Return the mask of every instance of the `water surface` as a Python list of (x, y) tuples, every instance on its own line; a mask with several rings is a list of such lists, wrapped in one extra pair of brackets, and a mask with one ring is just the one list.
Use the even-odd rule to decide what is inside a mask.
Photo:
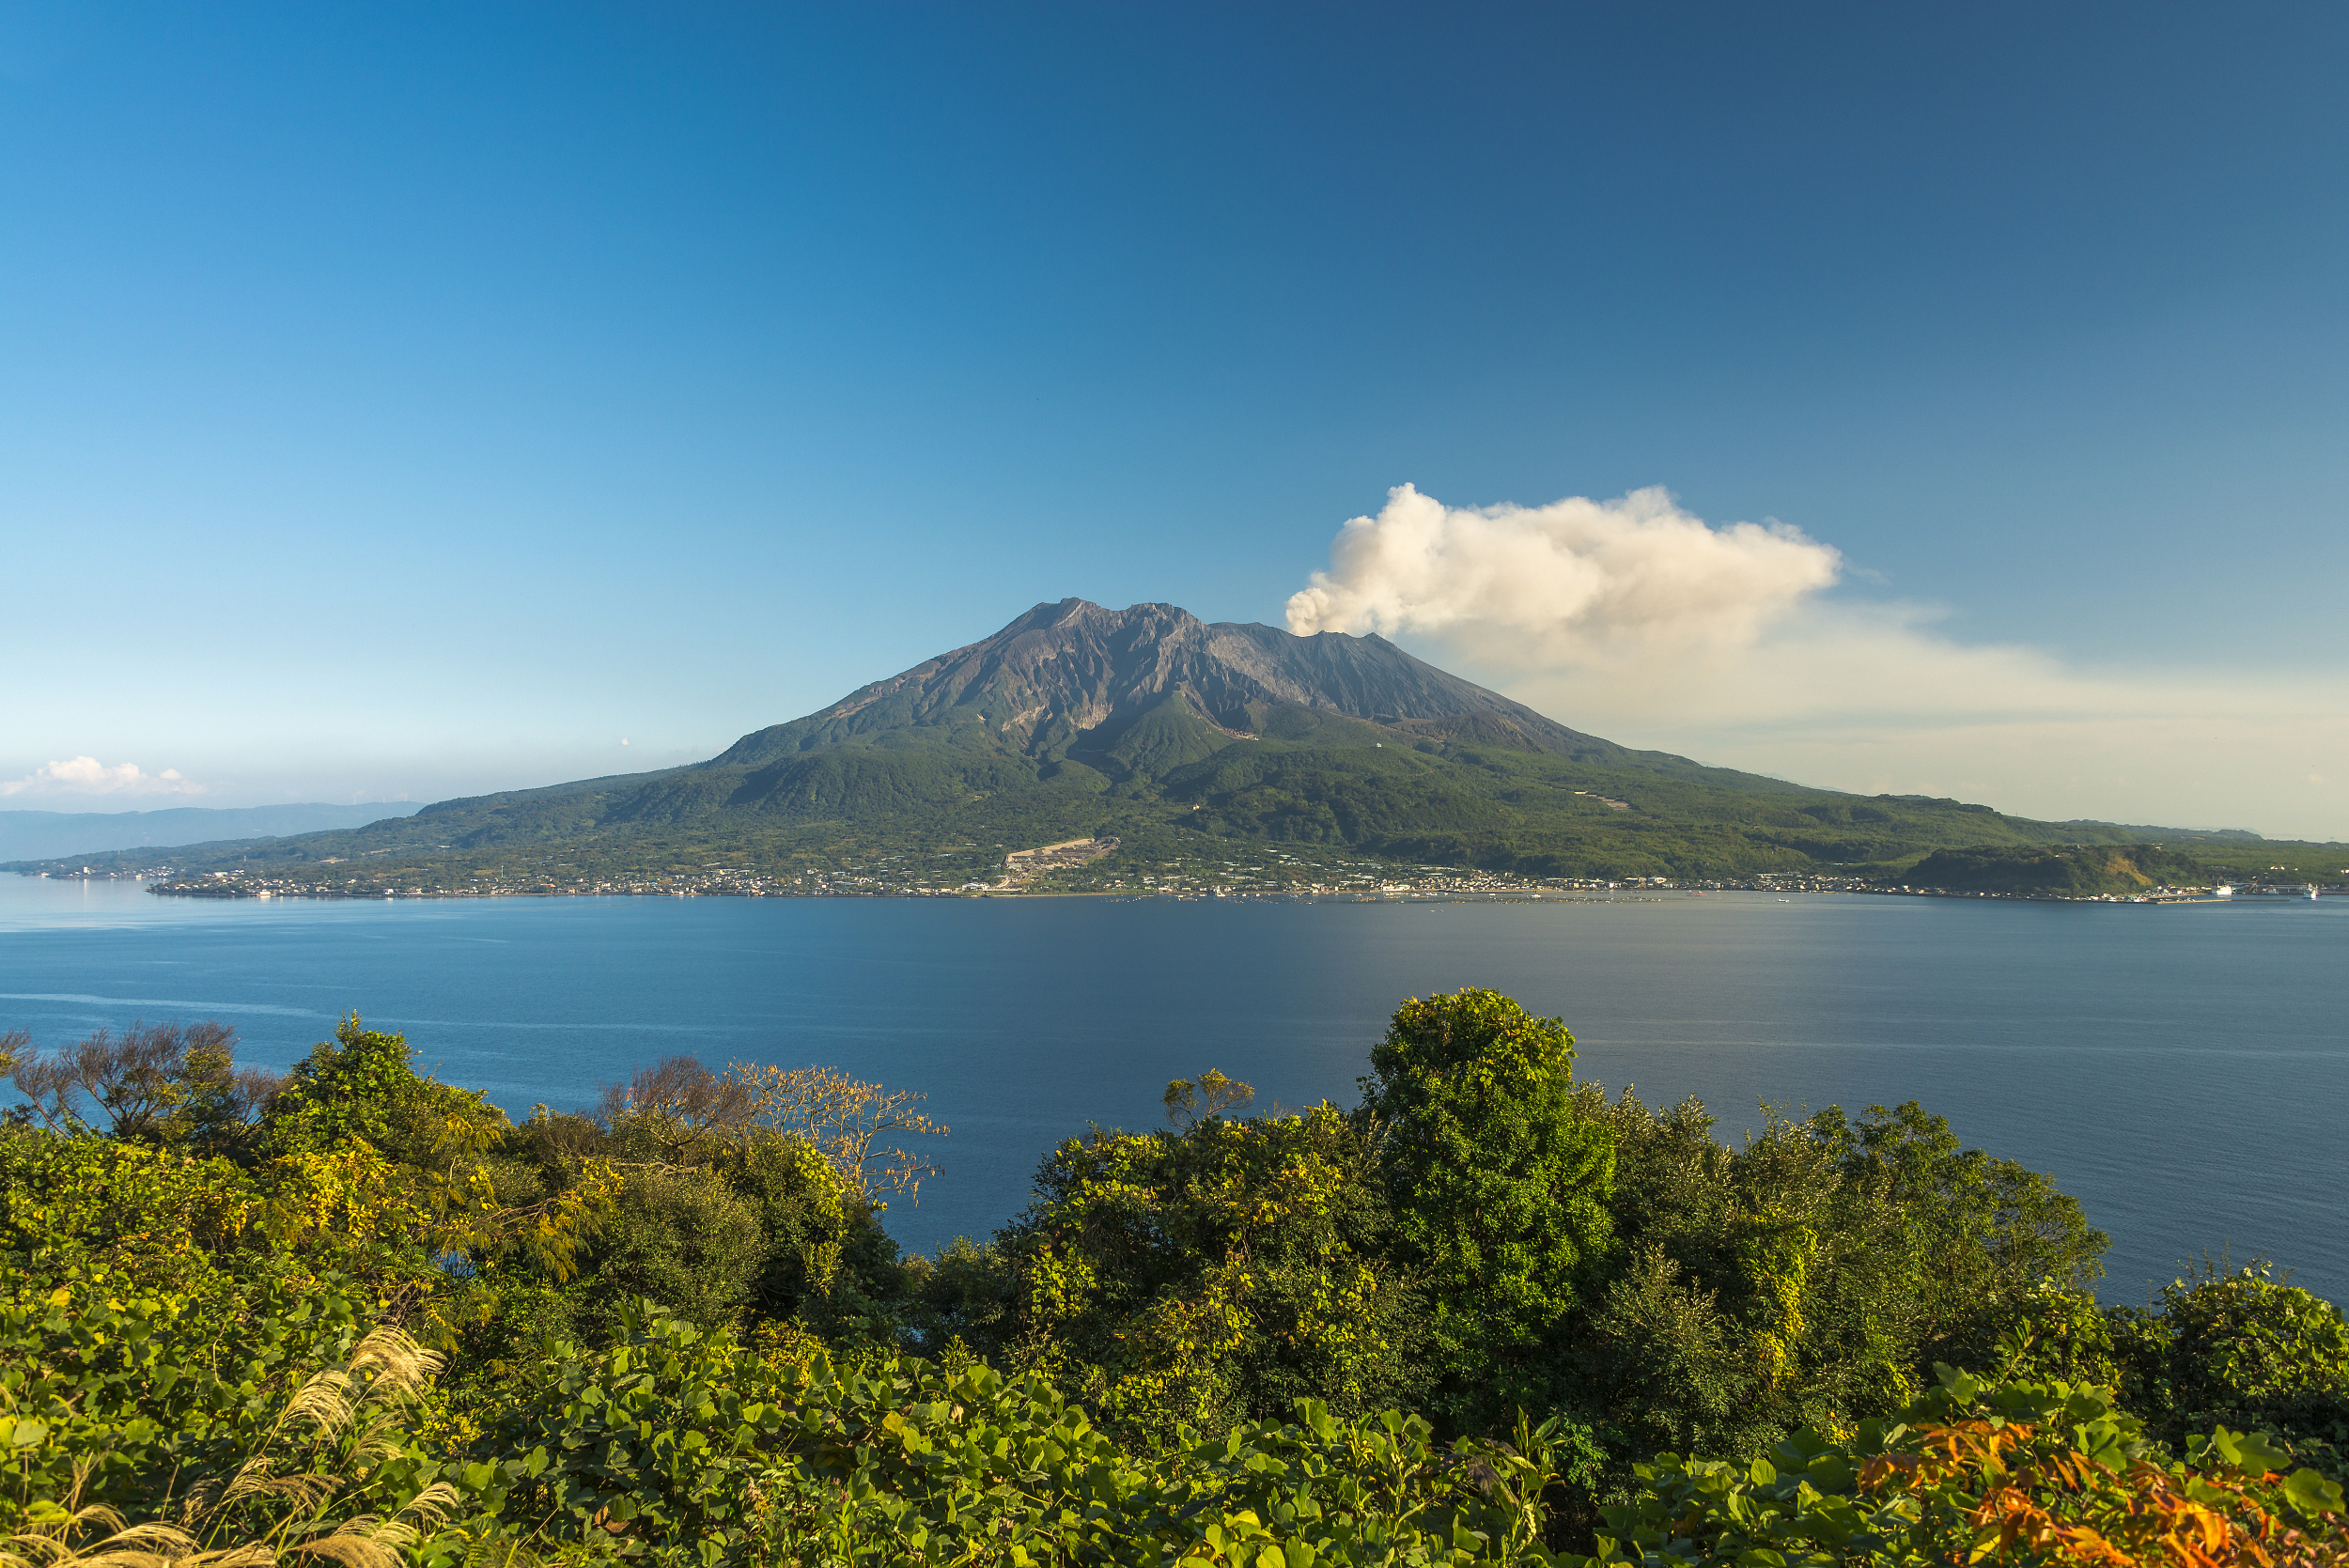
[(526, 899), (346, 902), (164, 900), (121, 883), (63, 883), (0, 875), (0, 1031), (22, 1026), (49, 1045), (137, 1017), (232, 1021), (255, 1063), (289, 1065), (348, 1008), (410, 1037), (424, 1066), (524, 1116), (534, 1103), (585, 1109), (601, 1085), (670, 1053), (797, 1065), (817, 1061), (929, 1095), (928, 1110), (951, 1127), (919, 1206), (892, 1214), (891, 1230), (914, 1248), (988, 1232), (1023, 1204), (1039, 1154), (1086, 1124), (1151, 1126), (1166, 1080), (1214, 1066), (1256, 1085), (1262, 1102), (1350, 1101), (1385, 1017), (1405, 996), (1483, 984), (1566, 1020), (1580, 1041), (1579, 1073), (1658, 1104), (1699, 1094), (1737, 1138), (1765, 1100), (1795, 1110), (1921, 1101), (1972, 1143), (2051, 1172), (2113, 1239), (2104, 1295), (2134, 1303), (2204, 1250), (2269, 1254), (2334, 1299), (2349, 1296), (2349, 1025), (2343, 1022), (2349, 900), (2155, 908), (1737, 893), (1556, 906), (1040, 900)]

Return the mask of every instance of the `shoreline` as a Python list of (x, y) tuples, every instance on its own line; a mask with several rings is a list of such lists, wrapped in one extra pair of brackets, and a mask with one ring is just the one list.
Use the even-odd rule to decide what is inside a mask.
[[(2223, 898), (2201, 890), (2159, 888), (2139, 893), (2069, 894), (2037, 892), (1997, 892), (1871, 885), (1829, 877), (1778, 881), (1560, 878), (1539, 883), (1487, 882), (1472, 887), (1388, 886), (1374, 890), (1345, 890), (1323, 887), (1132, 889), (934, 888), (817, 889), (646, 885), (568, 888), (544, 884), (467, 889), (417, 888), (349, 891), (301, 884), (286, 879), (179, 883), (149, 876), (91, 873), (84, 875), (19, 872), (29, 878), (64, 882), (133, 882), (154, 896), (226, 900), (304, 899), (324, 902), (385, 902), (511, 898), (838, 898), (1102, 899), (1114, 901), (1268, 902), (1390, 905), (1426, 904), (1565, 904), (1657, 902), (1668, 896), (1701, 897), (1719, 893), (1752, 893), (1786, 897), (1812, 894), (2074, 904), (2179, 906), (2256, 905), (2311, 901), (2310, 884), (2243, 888)], [(2343, 896), (2349, 886), (2314, 884), (2320, 895)]]

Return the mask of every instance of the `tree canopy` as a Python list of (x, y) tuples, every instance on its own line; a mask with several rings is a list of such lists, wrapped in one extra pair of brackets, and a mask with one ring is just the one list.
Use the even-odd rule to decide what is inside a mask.
[(1660, 1110), (1573, 1079), (1573, 1036), (1498, 993), (1473, 989), (1406, 1001), (1370, 1054), (1361, 1102), (1253, 1115), (1250, 1088), (1212, 1070), (1169, 1085), (1161, 1126), (1089, 1129), (1043, 1159), (1031, 1204), (989, 1239), (908, 1258), (880, 1224), (885, 1204), (928, 1172), (919, 1097), (822, 1069), (654, 1061), (586, 1115), (506, 1117), (479, 1095), (416, 1072), (408, 1042), (350, 1017), (281, 1083), (246, 1076), (222, 1026), (148, 1026), (53, 1050), (0, 1038), (28, 1095), (0, 1127), (0, 1533), (26, 1563), (115, 1551), (448, 1566), (483, 1560), (676, 1563), (1037, 1562), (1784, 1564), (2339, 1564), (2349, 1552), (2339, 1489), (2349, 1447), (2349, 1330), (2337, 1309), (2258, 1264), (2181, 1278), (2150, 1311), (2100, 1305), (2092, 1293), (2105, 1239), (2046, 1176), (1971, 1147), (1920, 1105), (1781, 1116), (1732, 1147), (1695, 1101)]

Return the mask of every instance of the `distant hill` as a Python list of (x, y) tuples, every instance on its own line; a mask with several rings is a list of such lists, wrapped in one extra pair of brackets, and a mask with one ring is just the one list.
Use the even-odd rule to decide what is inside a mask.
[(167, 846), (303, 833), (353, 827), (415, 813), (418, 802), (370, 802), (351, 805), (306, 803), (241, 808), (179, 807), (142, 812), (80, 813), (0, 809), (0, 861), (45, 859), (131, 848)]
[(2155, 886), (2187, 887), (2207, 886), (2214, 880), (2198, 856), (2159, 845), (2140, 844), (2121, 846), (1938, 849), (1900, 875), (1909, 886), (1954, 891), (2079, 896), (2139, 893)]
[(2233, 829), (2184, 829), (2104, 822), (2096, 819), (2072, 819), (2067, 826), (2112, 828), (2145, 839), (2217, 841), (2244, 846), (2254, 846), (2265, 842), (2263, 835), (2247, 830)]
[[(167, 863), (189, 875), (262, 877), (341, 891), (645, 888), (708, 873), (774, 879), (863, 867), (874, 885), (955, 885), (999, 870), (1008, 851), (1097, 834), (1118, 837), (1121, 855), (1096, 867), (1103, 877), (1188, 856), (1226, 862), (1246, 845), (1302, 865), (1351, 855), (1556, 876), (1715, 876), (1899, 868), (1937, 848), (2140, 843), (2146, 830), (2031, 821), (1951, 800), (1840, 794), (1629, 747), (1589, 735), (1412, 657), (1381, 638), (1205, 622), (1174, 606), (1145, 602), (1118, 612), (1076, 598), (1037, 605), (993, 635), (867, 685), (812, 715), (754, 731), (703, 764), (442, 802), (363, 828), (179, 852)], [(107, 869), (156, 868), (160, 858), (125, 850)]]

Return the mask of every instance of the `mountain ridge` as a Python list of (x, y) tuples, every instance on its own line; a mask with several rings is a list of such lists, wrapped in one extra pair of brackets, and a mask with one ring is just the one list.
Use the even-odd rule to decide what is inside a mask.
[(930, 858), (982, 874), (1006, 852), (1093, 834), (1116, 836), (1134, 863), (1243, 844), (1544, 875), (1722, 875), (1906, 864), (1938, 847), (2136, 842), (2143, 833), (2105, 825), (2040, 823), (1952, 800), (1842, 794), (1628, 747), (1588, 734), (1411, 656), (1383, 638), (1203, 621), (1176, 606), (1148, 601), (1118, 610), (1073, 598), (1037, 603), (994, 633), (865, 685), (804, 717), (750, 731), (704, 763), (435, 802), (405, 818), (254, 845), (200, 846), (171, 863), (207, 873), (260, 865), (332, 889), (508, 875), (515, 864), (565, 868), (568, 888), (619, 886), (646, 868), (757, 867), (764, 888), (792, 868)]
[(1199, 716), (1235, 738), (1255, 738), (1247, 725), (1252, 706), (1285, 706), (1375, 721), (1424, 722), (1488, 715), (1520, 734), (1529, 749), (1624, 751), (1410, 657), (1381, 637), (1329, 633), (1301, 638), (1258, 623), (1206, 623), (1175, 606), (1147, 601), (1117, 611), (1073, 598), (1039, 603), (995, 633), (867, 685), (811, 716), (751, 733), (711, 761), (716, 765), (753, 764), (897, 723), (933, 722), (995, 707), (994, 727), (1033, 755), (1181, 694)]
[(128, 849), (150, 849), (293, 834), (357, 826), (389, 817), (410, 815), (420, 809), (415, 803), (377, 801), (348, 804), (307, 802), (245, 807), (167, 807), (109, 812), (58, 812), (30, 809), (0, 809), (0, 861), (46, 858)]
[(1190, 715), (1232, 740), (1258, 740), (1268, 711), (1284, 708), (1377, 723), (1410, 739), (1468, 739), (1599, 762), (1740, 779), (1748, 788), (1799, 788), (1782, 781), (1711, 768), (1673, 754), (1635, 750), (1578, 731), (1511, 699), (1420, 660), (1380, 636), (1323, 632), (1303, 638), (1260, 623), (1207, 623), (1174, 605), (1144, 601), (1119, 611), (1074, 598), (1040, 602), (997, 632), (863, 686), (815, 714), (747, 734), (707, 766), (756, 766), (829, 745), (850, 744), (910, 727), (986, 722), (1008, 747), (1031, 757), (1114, 753), (1115, 737), (1146, 715), (1178, 699)]

